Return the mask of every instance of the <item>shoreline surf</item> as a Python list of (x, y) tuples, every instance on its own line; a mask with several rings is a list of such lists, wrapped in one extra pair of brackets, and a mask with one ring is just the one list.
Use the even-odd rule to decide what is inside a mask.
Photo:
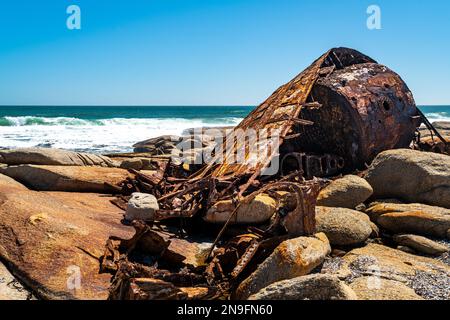
[[(0, 110), (0, 148), (47, 147), (97, 153), (132, 152), (132, 145), (143, 140), (163, 135), (180, 135), (187, 129), (199, 127), (216, 127), (237, 125), (254, 107), (250, 106), (184, 106), (165, 107), (161, 106), (142, 107), (130, 107), (122, 106), (104, 107), (42, 106), (2, 106)], [(419, 106), (431, 122), (440, 121), (450, 121), (450, 106)]]

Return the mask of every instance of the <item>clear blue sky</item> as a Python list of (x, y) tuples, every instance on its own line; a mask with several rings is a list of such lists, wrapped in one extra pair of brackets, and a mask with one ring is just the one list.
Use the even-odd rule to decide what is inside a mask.
[[(171, 0), (12, 0), (0, 2), (0, 104), (103, 105), (257, 105), (280, 85), (288, 81), (329, 48), (336, 46), (346, 46), (360, 50), (399, 73), (413, 92), (418, 104), (450, 104), (450, 1), (356, 0)], [(72, 4), (79, 5), (82, 11), (82, 30), (68, 30), (66, 26), (66, 7)], [(368, 30), (366, 26), (366, 9), (371, 4), (378, 4), (382, 11), (382, 30)]]

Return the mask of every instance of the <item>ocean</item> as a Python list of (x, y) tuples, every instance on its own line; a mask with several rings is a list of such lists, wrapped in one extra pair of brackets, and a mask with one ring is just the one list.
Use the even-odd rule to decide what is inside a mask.
[[(180, 135), (187, 129), (201, 127), (230, 126), (237, 125), (255, 106), (225, 106), (201, 107), (187, 106), (159, 107), (155, 106), (147, 107), (106, 107), (38, 106), (0, 106), (0, 148), (39, 147), (50, 147), (78, 151), (100, 153), (131, 152), (133, 143), (154, 137), (167, 134)], [(431, 122), (438, 121), (450, 121), (450, 106), (421, 106), (420, 109), (424, 112)]]

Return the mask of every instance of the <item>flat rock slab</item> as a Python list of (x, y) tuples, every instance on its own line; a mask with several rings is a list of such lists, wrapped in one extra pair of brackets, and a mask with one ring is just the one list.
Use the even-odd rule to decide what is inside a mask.
[(32, 290), (39, 298), (50, 299), (107, 299), (110, 282), (110, 274), (99, 274), (99, 259), (103, 254), (106, 242), (112, 235), (127, 239), (133, 235), (133, 228), (121, 225), (122, 211), (109, 202), (112, 198), (101, 195), (80, 193), (46, 193), (10, 188), (0, 181), (0, 256), (8, 265), (13, 274)]
[(450, 228), (450, 209), (416, 203), (410, 204), (385, 203), (377, 202), (367, 208), (366, 212), (374, 222), (386, 230), (392, 233), (408, 233), (443, 238), (448, 237)]
[(76, 152), (59, 149), (47, 148), (18, 148), (20, 149), (4, 150), (0, 150), (0, 163), (4, 163), (10, 165), (33, 164), (38, 165), (53, 165), (76, 166), (92, 166), (115, 167), (119, 165), (109, 158), (104, 156), (86, 153)]
[(421, 236), (404, 234), (402, 235), (397, 235), (393, 238), (395, 242), (402, 246), (406, 246), (418, 252), (429, 255), (435, 256), (439, 256), (449, 251), (450, 249), (448, 246), (441, 244), (427, 238)]
[(93, 167), (71, 166), (54, 166), (23, 165), (19, 166), (10, 166), (6, 168), (0, 168), (0, 173), (10, 177), (23, 184), (31, 189), (39, 191), (52, 191), (81, 192), (111, 193), (112, 189), (104, 184), (118, 185), (127, 178), (133, 175), (126, 170), (117, 168)]

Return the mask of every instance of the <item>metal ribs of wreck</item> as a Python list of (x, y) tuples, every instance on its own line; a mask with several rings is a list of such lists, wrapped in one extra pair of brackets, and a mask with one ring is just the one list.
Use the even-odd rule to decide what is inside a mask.
[[(176, 286), (186, 287), (187, 278), (192, 279), (191, 284), (208, 290), (202, 298), (223, 297), (230, 293), (233, 287), (254, 269), (256, 262), (261, 261), (282, 241), (289, 237), (314, 234), (315, 230), (315, 200), (324, 181), (318, 177), (331, 176), (364, 168), (380, 151), (396, 148), (408, 147), (421, 121), (421, 117), (407, 86), (397, 74), (357, 51), (345, 48), (336, 48), (327, 52), (291, 81), (278, 89), (235, 128), (235, 132), (243, 132), (247, 129), (273, 131), (277, 130), (280, 134), (277, 145), (273, 145), (270, 139), (258, 149), (270, 150), (267, 158), (252, 154), (244, 139), (238, 136), (233, 141), (234, 155), (244, 147), (245, 157), (243, 163), (231, 163), (226, 153), (222, 164), (211, 163), (189, 177), (184, 176), (182, 170), (166, 162), (159, 161), (159, 175), (149, 177), (135, 170), (137, 179), (124, 184), (122, 191), (127, 194), (136, 191), (150, 192), (158, 198), (160, 209), (156, 215), (156, 220), (160, 221), (171, 218), (191, 218), (208, 209), (219, 200), (232, 200), (236, 207), (217, 236), (211, 249), (218, 245), (217, 251), (209, 252), (209, 264), (201, 270), (185, 268), (175, 272), (130, 262), (128, 257), (137, 255), (136, 248), (151, 248), (151, 254), (167, 262), (167, 254), (170, 250), (170, 241), (163, 240), (159, 233), (162, 227), (156, 221), (152, 227), (135, 224), (137, 231), (133, 239), (125, 241), (109, 240), (102, 264), (102, 270), (115, 273), (111, 294), (113, 299), (144, 299), (161, 298), (160, 291), (172, 292), (162, 298), (189, 298), (188, 294)], [(219, 240), (240, 206), (251, 201), (260, 193), (268, 193), (277, 200), (278, 215), (266, 226), (250, 227), (248, 231), (219, 244)], [(270, 176), (261, 175), (275, 156), (282, 165), (278, 173)], [(151, 278), (163, 282), (147, 281), (135, 280), (139, 278)]]

